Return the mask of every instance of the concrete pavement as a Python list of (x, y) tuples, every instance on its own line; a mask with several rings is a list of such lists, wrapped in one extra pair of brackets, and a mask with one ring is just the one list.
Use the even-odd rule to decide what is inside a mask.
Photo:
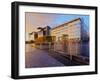
[(38, 49), (33, 46), (26, 44), (26, 48), (25, 59), (25, 67), (27, 68), (40, 67), (49, 67), (60, 66), (64, 66), (64, 64), (57, 60), (51, 56), (50, 56), (48, 52), (43, 50)]

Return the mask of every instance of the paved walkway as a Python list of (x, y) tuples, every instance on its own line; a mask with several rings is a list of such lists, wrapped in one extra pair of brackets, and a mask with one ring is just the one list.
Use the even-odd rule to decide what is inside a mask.
[(33, 46), (32, 48), (32, 46), (27, 44), (26, 47), (25, 60), (25, 62), (26, 68), (39, 67), (46, 67), (59, 66), (64, 66), (64, 64), (57, 60), (51, 56), (50, 57), (49, 53), (43, 50), (37, 49)]
[(63, 55), (59, 54), (61, 53), (54, 52), (50, 54), (50, 55), (60, 62), (67, 66), (70, 66), (77, 65), (73, 62), (68, 58)]

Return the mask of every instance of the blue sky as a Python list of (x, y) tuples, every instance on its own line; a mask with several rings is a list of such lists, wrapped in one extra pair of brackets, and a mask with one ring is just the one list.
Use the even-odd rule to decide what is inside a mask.
[[(69, 14), (65, 14), (67, 15), (61, 14), (63, 15), (59, 15), (59, 17), (54, 21), (56, 22), (52, 22), (58, 25), (64, 23), (65, 23), (72, 20), (77, 18), (81, 18), (84, 28), (88, 33), (89, 31), (89, 15), (79, 15)], [(54, 27), (53, 25), (52, 27)]]
[(35, 13), (33, 12), (29, 13), (31, 12), (26, 12), (26, 30), (27, 32), (36, 31), (37, 29), (37, 27), (44, 27), (48, 25), (49, 26), (52, 28), (56, 27), (57, 26), (72, 20), (77, 18), (81, 18), (84, 25), (84, 29), (88, 32), (89, 32), (89, 15), (83, 15), (85, 14), (81, 15), (77, 14), (78, 15), (74, 14), (58, 14), (52, 13), (54, 14), (48, 13)]

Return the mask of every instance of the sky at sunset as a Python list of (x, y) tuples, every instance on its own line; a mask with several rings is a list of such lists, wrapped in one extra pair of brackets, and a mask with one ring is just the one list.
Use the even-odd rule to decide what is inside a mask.
[(88, 33), (89, 31), (89, 16), (87, 15), (82, 15), (68, 14), (60, 14), (56, 13), (58, 14), (50, 13), (38, 13), (30, 12), (26, 12), (25, 15), (25, 20), (26, 24), (25, 22), (26, 28), (26, 39), (28, 39), (28, 33), (38, 31), (37, 28), (40, 27), (44, 27), (48, 25), (49, 26), (52, 28), (56, 27), (57, 26), (72, 20), (77, 18), (81, 18), (83, 22), (84, 26), (84, 28)]

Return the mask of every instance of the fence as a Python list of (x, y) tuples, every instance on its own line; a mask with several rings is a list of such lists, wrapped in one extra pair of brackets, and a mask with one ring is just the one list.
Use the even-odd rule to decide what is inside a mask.
[(65, 55), (72, 55), (76, 56), (80, 54), (81, 51), (80, 50), (81, 42), (79, 40), (73, 39), (75, 40), (70, 40), (62, 41), (58, 41), (54, 43), (54, 51), (58, 52)]

